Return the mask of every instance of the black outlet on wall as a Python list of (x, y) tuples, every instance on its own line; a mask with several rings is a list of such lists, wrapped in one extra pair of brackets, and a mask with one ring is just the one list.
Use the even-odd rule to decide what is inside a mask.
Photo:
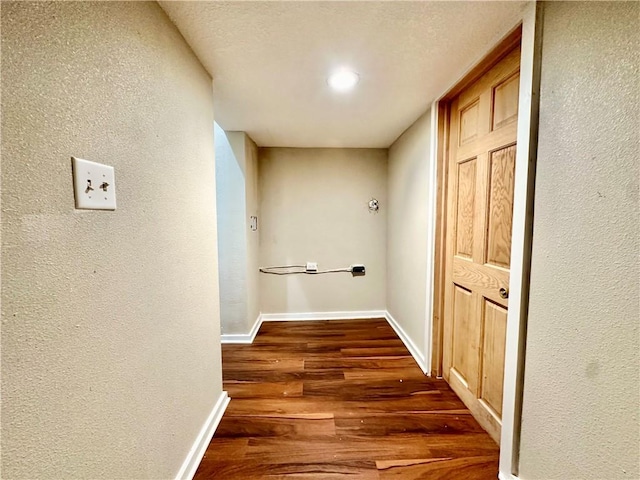
[(366, 273), (365, 266), (363, 265), (358, 264), (356, 265), (352, 265), (351, 268), (351, 272), (353, 276), (364, 276)]

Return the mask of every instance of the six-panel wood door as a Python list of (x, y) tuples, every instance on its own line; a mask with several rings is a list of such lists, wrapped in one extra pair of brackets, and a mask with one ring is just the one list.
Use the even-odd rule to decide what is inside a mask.
[(499, 442), (501, 422), (505, 342), (509, 283), (519, 81), (520, 47), (507, 55), (477, 81), (463, 91), (452, 101), (450, 109), (444, 303), (443, 375), (482, 426)]

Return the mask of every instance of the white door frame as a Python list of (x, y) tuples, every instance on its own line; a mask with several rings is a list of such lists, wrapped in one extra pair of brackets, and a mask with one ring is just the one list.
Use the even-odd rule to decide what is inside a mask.
[[(507, 322), (502, 421), (500, 448), (499, 479), (504, 480), (517, 480), (519, 457), (522, 395), (524, 374), (524, 353), (528, 307), (529, 280), (533, 215), (533, 199), (537, 146), (541, 48), (542, 38), (542, 2), (532, 1), (524, 6), (521, 16), (511, 27), (516, 28), (522, 24), (519, 106), (515, 176), (509, 303)], [(433, 283), (435, 268), (435, 246), (437, 191), (439, 100), (445, 96), (445, 92), (431, 106), (431, 138), (428, 210), (433, 221), (429, 222), (427, 237), (427, 280), (428, 278), (425, 338), (425, 356), (428, 372), (432, 372), (432, 364), (434, 296)], [(447, 91), (458, 84), (459, 80), (450, 85)], [(483, 59), (494, 48), (482, 54)]]

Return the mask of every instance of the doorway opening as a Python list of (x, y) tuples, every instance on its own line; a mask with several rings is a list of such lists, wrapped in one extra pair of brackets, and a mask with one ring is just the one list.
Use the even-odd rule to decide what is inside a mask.
[(500, 440), (504, 362), (509, 289), (515, 162), (516, 153), (520, 67), (520, 46), (522, 31), (519, 27), (507, 38), (466, 78), (455, 87), (440, 103), (442, 126), (441, 201), (437, 227), (439, 236), (437, 306), (441, 320), (438, 365), (441, 374), (498, 444)]
[(433, 321), (431, 340), (431, 374), (445, 378), (481, 424), (500, 446), (500, 479), (514, 479), (517, 474), (530, 262), (540, 75), (542, 5), (533, 2), (523, 10), (522, 22), (434, 105), (436, 142), (433, 153), (436, 163), (433, 179), (435, 203)]

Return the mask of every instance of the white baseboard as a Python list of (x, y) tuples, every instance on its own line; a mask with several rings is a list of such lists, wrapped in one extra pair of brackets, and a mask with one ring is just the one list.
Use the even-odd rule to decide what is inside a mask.
[(221, 344), (252, 344), (262, 324), (263, 320), (263, 316), (261, 313), (257, 318), (252, 328), (248, 334), (221, 334)]
[(428, 370), (426, 362), (424, 356), (406, 333), (399, 324), (393, 317), (389, 312), (385, 312), (385, 317), (390, 325), (394, 330), (399, 337), (403, 342), (413, 357), (416, 362), (423, 372), (423, 373), (428, 374)]
[(345, 311), (323, 312), (284, 313), (276, 313), (262, 314), (261, 316), (263, 321), (297, 321), (320, 320), (339, 320), (360, 319), (385, 318), (386, 311), (382, 310), (373, 310), (371, 311)]
[(512, 474), (505, 473), (503, 472), (499, 472), (498, 477), (499, 480), (519, 480), (518, 477)]
[(175, 478), (177, 480), (192, 480), (199, 465), (229, 403), (230, 399), (226, 391), (223, 391), (217, 401), (202, 428)]

